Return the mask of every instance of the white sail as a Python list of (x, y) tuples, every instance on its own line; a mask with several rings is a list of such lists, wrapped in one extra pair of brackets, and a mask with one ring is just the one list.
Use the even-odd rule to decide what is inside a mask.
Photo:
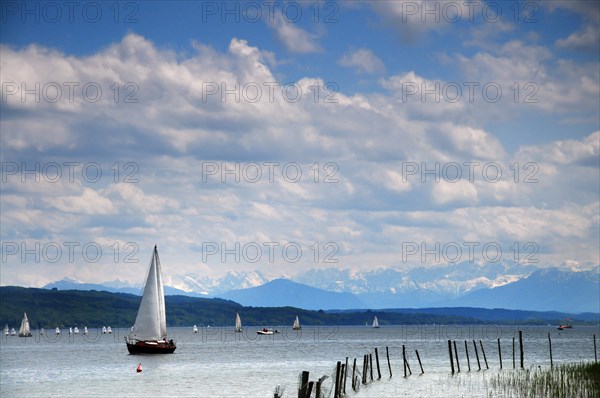
[(89, 334), (88, 333), (88, 331), (87, 326), (84, 326), (83, 333), (85, 335)]
[(79, 330), (78, 327), (75, 327), (74, 330), (74, 334), (79, 334)]
[(73, 330), (71, 326), (69, 329), (69, 333), (70, 335), (73, 334)]
[(242, 332), (242, 328), (241, 319), (238, 312), (237, 314), (236, 312), (235, 330), (237, 332)]
[(106, 334), (107, 332), (107, 330), (105, 326), (103, 326), (102, 331), (103, 334)]
[(30, 331), (30, 327), (28, 319), (26, 313), (24, 313), (24, 317), (23, 317), (21, 325), (19, 331), (19, 336), (27, 336), (31, 335)]
[(107, 333), (111, 334), (112, 332), (112, 330), (110, 326), (108, 326), (107, 329)]
[(40, 335), (44, 335), (45, 333), (45, 332), (44, 328), (41, 328), (40, 333)]
[(198, 333), (198, 330), (197, 325), (193, 325), (193, 333)]
[(131, 336), (133, 339), (142, 340), (162, 340), (167, 337), (166, 322), (166, 315), (164, 297), (164, 291), (160, 263), (156, 246), (155, 246), (145, 284), (142, 298), (134, 326), (134, 331)]
[(7, 324), (6, 323), (4, 330), (3, 329), (4, 333), (3, 332), (4, 336), (8, 336), (9, 334), (9, 328)]
[(61, 333), (59, 327), (57, 326), (55, 330), (55, 334), (58, 335), (62, 334)]
[(373, 322), (372, 327), (375, 328), (379, 328), (379, 324), (377, 316), (375, 316)]
[(15, 336), (16, 334), (16, 332), (14, 328), (11, 328), (10, 334), (11, 336)]
[(298, 316), (296, 316), (296, 317), (293, 324), (292, 329), (295, 330), (300, 330), (301, 328)]

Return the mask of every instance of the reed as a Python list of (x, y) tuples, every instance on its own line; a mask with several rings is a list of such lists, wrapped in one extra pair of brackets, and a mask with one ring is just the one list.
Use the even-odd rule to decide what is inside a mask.
[(600, 363), (585, 363), (565, 364), (548, 369), (539, 369), (535, 370), (527, 369), (523, 371), (501, 373), (492, 378), (489, 385), (493, 391), (488, 391), (490, 396), (516, 397), (530, 398), (547, 397), (567, 398), (580, 397), (600, 398)]

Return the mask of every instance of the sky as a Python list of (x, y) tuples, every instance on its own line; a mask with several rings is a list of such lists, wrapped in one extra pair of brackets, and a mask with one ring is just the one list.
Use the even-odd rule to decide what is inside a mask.
[(252, 271), (291, 276), (313, 268), (345, 268), (360, 271), (382, 268), (425, 267), (462, 263), (512, 263), (580, 270), (599, 265), (600, 183), (600, 3), (596, 1), (395, 1), (178, 1), (68, 2), (6, 1), (1, 3), (0, 46), (1, 98), (0, 285), (40, 286), (67, 277), (86, 282), (119, 280), (140, 284), (156, 243), (167, 280), (177, 275), (221, 276), (230, 271)]

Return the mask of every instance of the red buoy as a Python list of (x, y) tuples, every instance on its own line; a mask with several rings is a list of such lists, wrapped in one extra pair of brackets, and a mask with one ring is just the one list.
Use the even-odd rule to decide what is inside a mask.
[(141, 372), (142, 372), (142, 365), (140, 362), (136, 370), (138, 373)]

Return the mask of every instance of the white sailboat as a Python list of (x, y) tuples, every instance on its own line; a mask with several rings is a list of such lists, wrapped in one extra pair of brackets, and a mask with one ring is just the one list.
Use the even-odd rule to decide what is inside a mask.
[(377, 316), (375, 316), (372, 324), (372, 328), (378, 328), (380, 327), (379, 324)]
[(87, 335), (88, 333), (88, 331), (87, 326), (84, 326), (83, 333), (83, 335)]
[(45, 331), (44, 328), (41, 328), (40, 333), (40, 335), (45, 335)]
[(198, 333), (198, 330), (197, 325), (193, 325), (193, 333)]
[(58, 326), (57, 326), (55, 330), (55, 334), (58, 335), (62, 334), (61, 333), (61, 332)]
[(292, 329), (295, 330), (300, 330), (301, 328), (298, 315), (296, 317), (293, 324)]
[(73, 334), (73, 330), (72, 327), (69, 327), (69, 335), (72, 335)]
[(26, 313), (24, 313), (24, 315), (19, 331), (19, 337), (30, 337), (32, 336), (28, 319)]
[(16, 334), (17, 334), (15, 329), (13, 328), (11, 328), (10, 335), (12, 336), (16, 336)]
[(107, 332), (108, 334), (112, 334), (112, 330), (110, 326), (107, 327)]
[(9, 334), (9, 328), (7, 324), (6, 324), (4, 329), (3, 330), (3, 334), (4, 336), (8, 336)]
[(75, 335), (76, 334), (79, 334), (79, 330), (78, 327), (74, 327), (73, 331)]
[(107, 332), (107, 328), (104, 326), (103, 325), (102, 332), (104, 334), (108, 333)]
[(241, 319), (239, 315), (239, 313), (236, 313), (235, 327), (235, 331), (238, 332), (242, 332), (242, 328)]
[(156, 246), (155, 245), (149, 268), (140, 305), (134, 326), (134, 331), (125, 337), (128, 350), (130, 354), (147, 353), (173, 353), (176, 348), (175, 343), (171, 340), (167, 341), (166, 315), (164, 296), (164, 290), (160, 262)]

